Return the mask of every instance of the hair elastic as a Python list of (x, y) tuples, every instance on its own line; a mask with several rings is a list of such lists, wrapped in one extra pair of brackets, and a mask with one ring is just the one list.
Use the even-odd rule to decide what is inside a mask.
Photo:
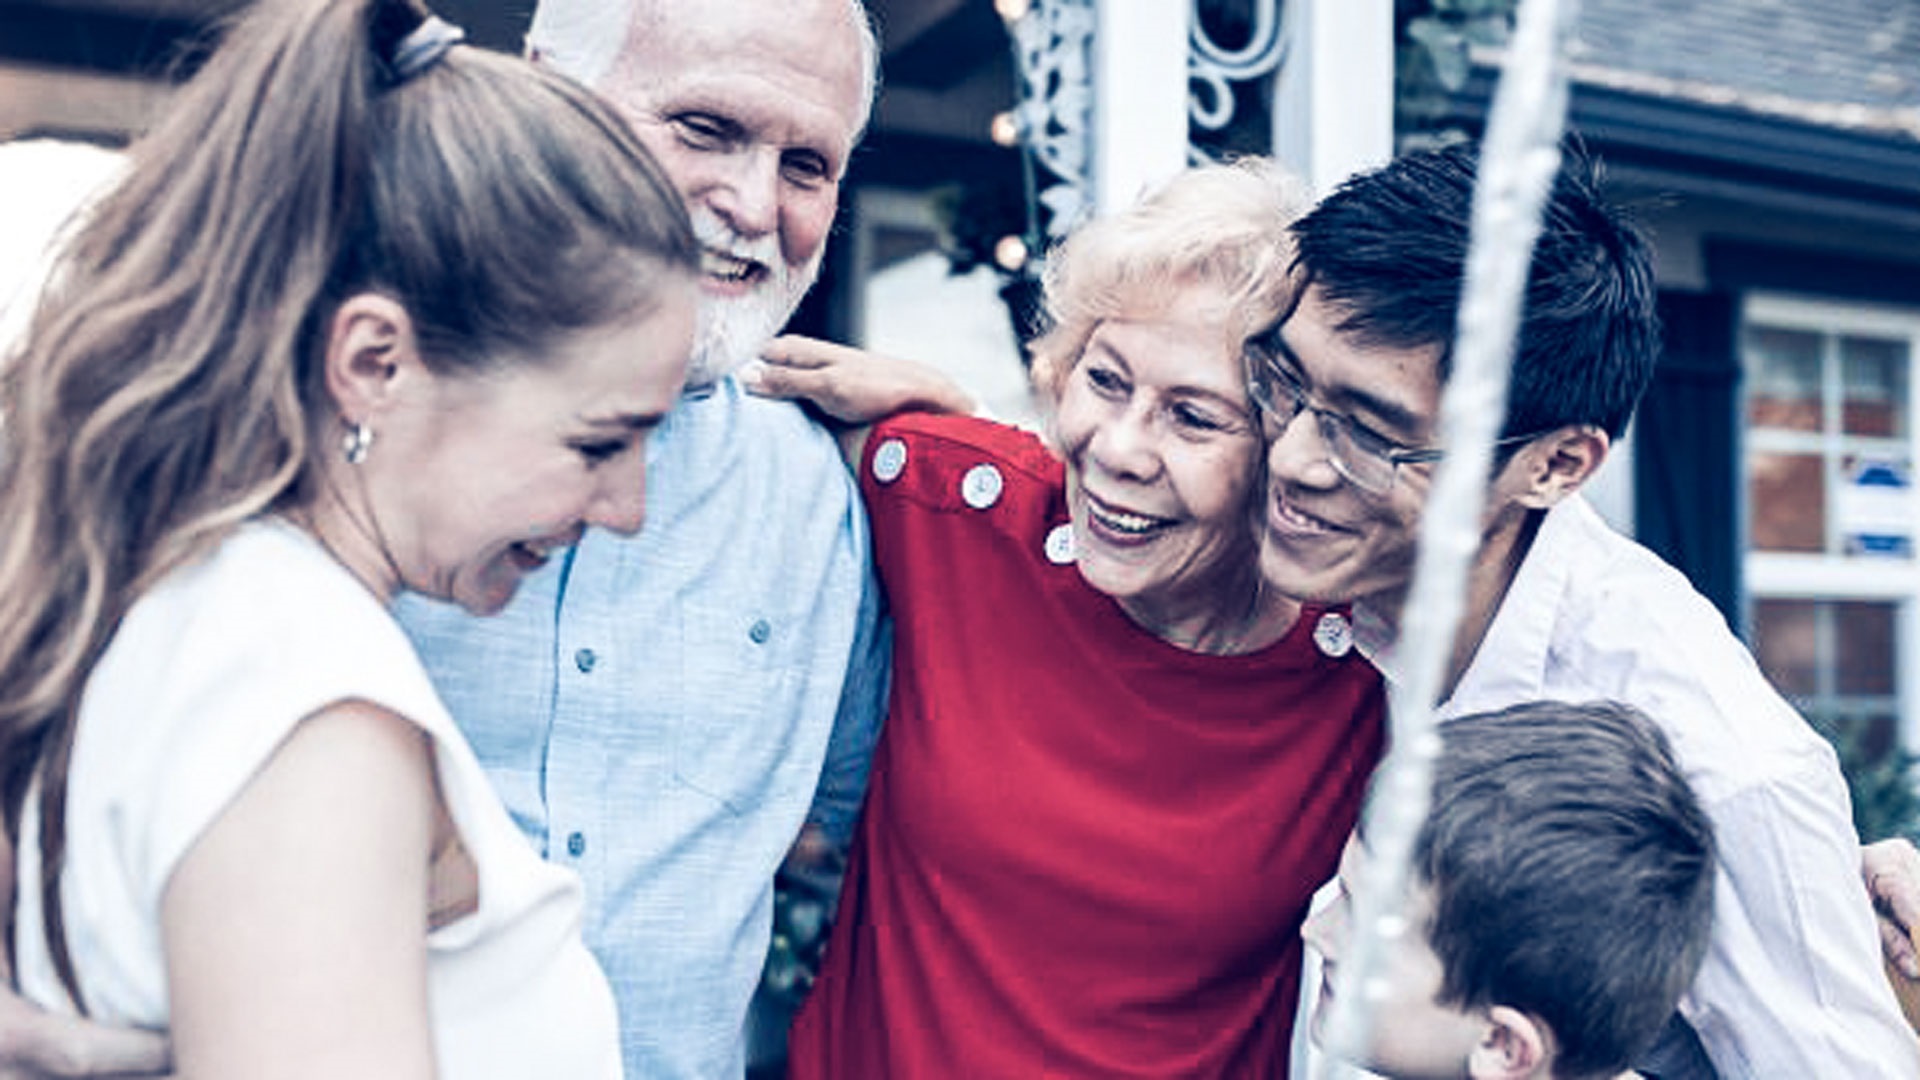
[(463, 29), (434, 15), (429, 15), (414, 29), (396, 43), (387, 65), (387, 88), (396, 87), (412, 79), (438, 62), (452, 46), (464, 40), (465, 33)]

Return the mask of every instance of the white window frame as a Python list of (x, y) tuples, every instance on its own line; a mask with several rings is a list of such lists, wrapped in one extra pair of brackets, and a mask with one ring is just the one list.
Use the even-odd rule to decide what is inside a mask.
[[(1745, 422), (1746, 408), (1743, 388), (1740, 479), (1742, 516), (1740, 526), (1747, 604), (1759, 599), (1782, 599), (1890, 601), (1897, 602), (1894, 689), (1898, 702), (1901, 744), (1920, 750), (1920, 700), (1912, 673), (1920, 672), (1920, 550), (1910, 559), (1861, 558), (1832, 553), (1757, 552), (1747, 549), (1749, 526), (1747, 455), (1757, 438), (1801, 449), (1820, 449), (1829, 463), (1837, 458), (1839, 436), (1828, 430), (1804, 436), (1756, 435)], [(1746, 369), (1744, 325), (1755, 323), (1827, 334), (1856, 333), (1907, 339), (1909, 345), (1906, 452), (1920, 473), (1920, 310), (1764, 293), (1744, 296), (1740, 341), (1742, 369)], [(1822, 408), (1831, 408), (1841, 393), (1837, 365), (1823, 363)], [(1829, 534), (1827, 548), (1834, 549), (1831, 532), (1837, 528), (1830, 502), (1823, 512)]]

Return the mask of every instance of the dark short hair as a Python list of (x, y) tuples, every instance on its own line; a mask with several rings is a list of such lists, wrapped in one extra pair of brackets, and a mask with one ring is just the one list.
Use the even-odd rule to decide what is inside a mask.
[[(1597, 425), (1618, 439), (1652, 376), (1658, 350), (1659, 330), (1650, 250), (1641, 233), (1600, 195), (1598, 167), (1578, 146), (1566, 146), (1533, 256), (1511, 378), (1504, 436), (1537, 434), (1569, 425)], [(1340, 320), (1333, 329), (1367, 347), (1441, 348), (1441, 376), (1448, 375), (1469, 244), (1476, 151), (1465, 143), (1411, 152), (1374, 171), (1350, 178), (1292, 226), (1302, 287), (1315, 286)]]
[(1507, 1005), (1538, 1017), (1551, 1028), (1560, 1045), (1556, 1076), (1614, 1075), (1650, 1048), (1701, 964), (1711, 929), (1715, 857), (1712, 826), (1676, 764), (1667, 740), (1645, 715), (1625, 704), (1547, 702), (1467, 716), (1440, 724), (1442, 747), (1434, 769), (1434, 806), (1417, 839), (1414, 868), (1434, 897), (1429, 939), (1444, 968), (1440, 1003), (1463, 1008)]

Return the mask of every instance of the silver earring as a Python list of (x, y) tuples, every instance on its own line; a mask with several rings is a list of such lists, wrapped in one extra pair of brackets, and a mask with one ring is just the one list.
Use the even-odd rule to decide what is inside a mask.
[(363, 422), (353, 422), (343, 437), (342, 446), (345, 459), (348, 464), (357, 466), (365, 461), (374, 437), (372, 429)]

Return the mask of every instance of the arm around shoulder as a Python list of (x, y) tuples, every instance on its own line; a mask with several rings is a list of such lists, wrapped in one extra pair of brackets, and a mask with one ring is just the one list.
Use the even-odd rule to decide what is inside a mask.
[[(163, 1034), (137, 1028), (102, 1024), (42, 1009), (17, 992), (4, 949), (0, 951), (0, 1080), (84, 1080), (91, 1077), (111, 1077), (129, 1080), (170, 1075), (171, 1056), (168, 1041)], [(14, 851), (4, 832), (0, 830), (0, 916), (0, 924), (11, 925), (14, 878)]]
[(790, 334), (775, 339), (762, 350), (761, 360), (742, 369), (740, 379), (754, 393), (770, 397), (806, 400), (845, 426), (839, 436), (843, 455), (850, 465), (857, 466), (871, 424), (895, 413), (912, 410), (968, 414), (978, 405), (965, 390), (939, 370), (919, 362), (890, 358), (863, 350)]
[(1888, 974), (1909, 1023), (1920, 1031), (1920, 851), (1908, 839), (1896, 837), (1865, 846), (1862, 850), (1862, 875), (1877, 914)]

